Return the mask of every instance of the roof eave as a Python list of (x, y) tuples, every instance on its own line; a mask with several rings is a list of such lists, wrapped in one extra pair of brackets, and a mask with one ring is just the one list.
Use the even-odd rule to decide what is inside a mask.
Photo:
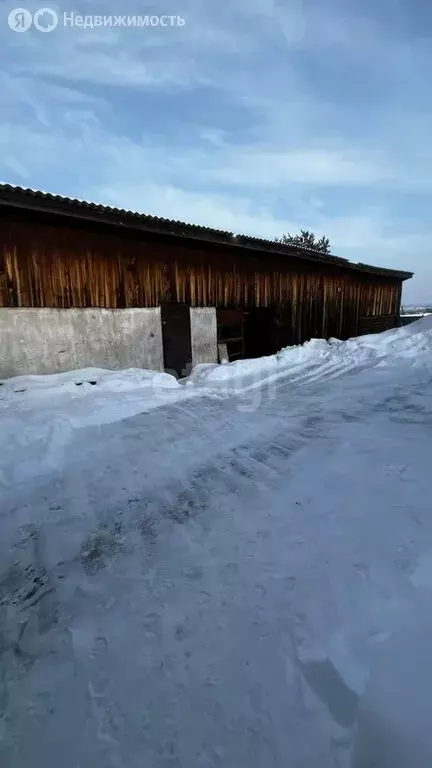
[(261, 239), (186, 223), (96, 204), (9, 185), (0, 184), (0, 206), (67, 217), (77, 220), (88, 221), (166, 236), (173, 236), (266, 254), (279, 256), (285, 255), (320, 264), (378, 276), (392, 278), (404, 281), (413, 277), (414, 273), (377, 267), (365, 264), (351, 262), (346, 259), (331, 255), (326, 258), (318, 251), (299, 246), (294, 248), (283, 244), (275, 248), (273, 242)]

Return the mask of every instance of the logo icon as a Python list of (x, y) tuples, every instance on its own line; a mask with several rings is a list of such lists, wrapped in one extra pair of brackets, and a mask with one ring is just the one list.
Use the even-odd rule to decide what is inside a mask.
[(40, 9), (34, 14), (33, 19), (33, 23), (36, 29), (44, 33), (53, 31), (57, 27), (58, 23), (58, 15), (53, 9), (44, 7)]
[(32, 25), (32, 16), (31, 12), (22, 8), (18, 8), (11, 11), (8, 16), (8, 22), (9, 26), (13, 31), (20, 32), (25, 32), (29, 30)]

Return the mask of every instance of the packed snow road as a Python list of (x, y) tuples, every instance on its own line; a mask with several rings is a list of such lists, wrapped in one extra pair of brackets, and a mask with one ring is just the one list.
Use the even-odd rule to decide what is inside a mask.
[[(31, 382), (5, 383), (0, 415), (4, 428), (1, 443), (0, 594), (0, 764), (13, 768), (175, 768), (349, 767), (357, 738), (355, 766), (388, 765), (370, 755), (371, 739), (364, 735), (364, 703), (372, 710), (375, 699), (369, 674), (395, 632), (409, 622), (413, 606), (427, 603), (432, 581), (431, 457), (432, 435), (432, 323), (427, 319), (399, 331), (340, 344), (317, 344), (282, 353), (281, 359), (197, 371), (188, 383), (156, 396), (158, 408), (147, 410), (130, 399), (127, 406), (136, 414), (126, 417), (116, 389), (102, 401), (92, 391), (76, 400), (69, 390), (55, 401), (31, 393)], [(238, 386), (240, 372), (247, 378), (246, 386)], [(259, 374), (254, 387), (250, 387), (253, 370)]]

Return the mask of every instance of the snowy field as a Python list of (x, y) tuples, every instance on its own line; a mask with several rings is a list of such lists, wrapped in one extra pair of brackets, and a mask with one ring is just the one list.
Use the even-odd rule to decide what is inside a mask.
[(428, 692), (432, 686), (432, 517), (432, 316), (401, 329), (345, 342), (314, 341), (261, 360), (198, 367), (187, 381), (139, 370), (112, 373), (94, 369), (46, 377), (21, 377), (1, 382), (0, 391), (0, 765), (9, 768), (312, 768), (427, 768), (432, 762)]

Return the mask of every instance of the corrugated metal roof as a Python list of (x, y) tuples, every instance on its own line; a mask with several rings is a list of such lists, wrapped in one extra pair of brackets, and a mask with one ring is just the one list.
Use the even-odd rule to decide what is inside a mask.
[(290, 246), (271, 240), (248, 236), (202, 226), (93, 203), (31, 189), (0, 183), (0, 206), (5, 206), (62, 215), (141, 230), (219, 244), (263, 253), (284, 254), (301, 259), (342, 267), (346, 269), (405, 280), (413, 276), (412, 272), (401, 271), (378, 267), (361, 263), (356, 264), (346, 259), (302, 246)]

